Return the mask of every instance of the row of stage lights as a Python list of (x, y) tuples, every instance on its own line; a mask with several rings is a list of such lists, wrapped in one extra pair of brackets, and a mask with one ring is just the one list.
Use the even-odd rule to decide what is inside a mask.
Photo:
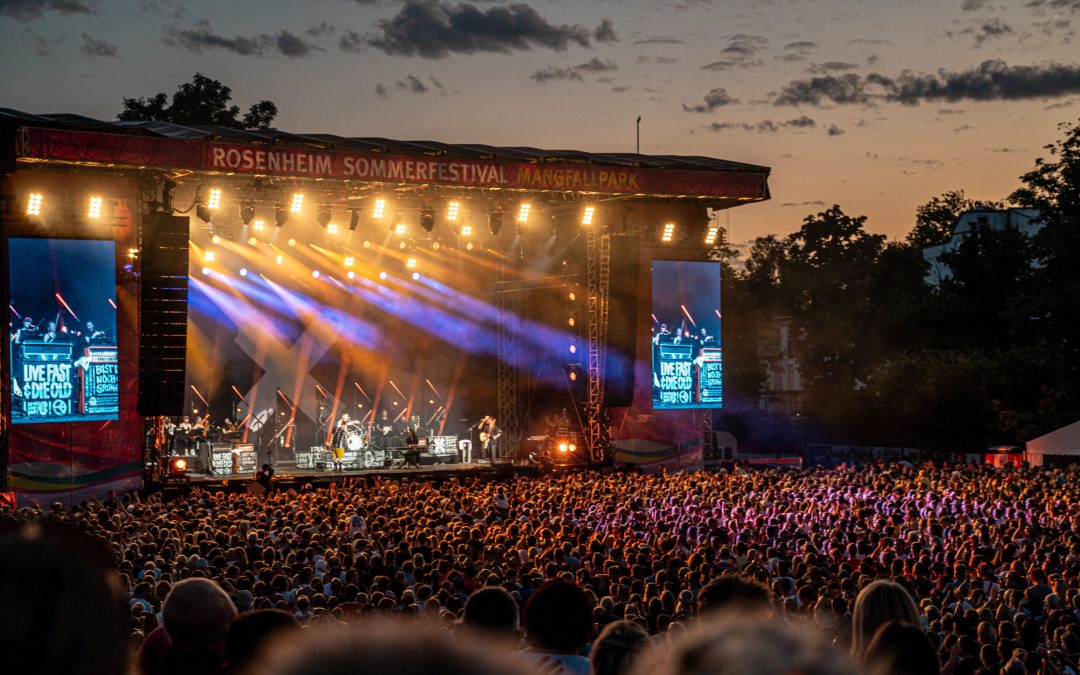
[[(212, 222), (214, 212), (221, 209), (223, 192), (221, 188), (214, 187), (207, 190), (205, 197), (201, 195), (196, 199), (195, 210), (197, 216), (208, 224)], [(291, 214), (302, 213), (305, 197), (304, 192), (294, 192), (287, 206), (275, 205), (275, 225), (280, 228), (287, 223)], [(446, 222), (455, 225), (459, 234), (464, 237), (471, 237), (474, 233), (474, 226), (461, 223), (462, 206), (460, 201), (452, 200), (446, 204), (445, 215)], [(254, 204), (242, 202), (239, 211), (241, 222), (255, 231), (265, 231), (266, 221), (257, 218)], [(340, 226), (334, 222), (331, 208), (327, 205), (320, 205), (316, 212), (316, 222), (330, 234), (339, 234)], [(25, 212), (27, 216), (36, 217), (41, 215), (44, 199), (42, 193), (34, 192), (28, 195)], [(104, 198), (93, 194), (87, 200), (86, 216), (92, 219), (99, 219), (103, 216)], [(435, 208), (422, 208), (420, 212), (420, 226), (428, 233), (432, 232), (436, 223)], [(377, 197), (372, 203), (371, 218), (375, 221), (383, 221), (387, 215), (387, 199)], [(516, 221), (520, 225), (527, 225), (532, 211), (532, 204), (527, 201), (519, 204)], [(491, 235), (498, 235), (502, 225), (502, 213), (493, 211), (488, 213), (488, 224)], [(390, 219), (390, 226), (396, 235), (405, 236), (408, 231), (407, 225), (401, 221), (400, 212), (395, 212)], [(587, 227), (593, 225), (596, 213), (596, 205), (585, 205), (582, 210), (580, 224)], [(661, 241), (665, 243), (674, 242), (676, 234), (676, 223), (669, 222), (664, 224), (661, 234)], [(719, 233), (719, 226), (709, 225), (703, 242), (707, 246), (715, 246)], [(361, 210), (354, 208), (350, 210), (348, 229), (355, 232), (361, 222)]]

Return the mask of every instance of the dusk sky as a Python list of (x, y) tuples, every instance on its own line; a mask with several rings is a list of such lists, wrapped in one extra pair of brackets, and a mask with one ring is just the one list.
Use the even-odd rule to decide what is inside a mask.
[(636, 117), (640, 115), (642, 153), (702, 155), (771, 166), (772, 201), (730, 210), (730, 240), (737, 244), (768, 233), (788, 234), (807, 216), (837, 202), (848, 213), (868, 215), (868, 229), (899, 238), (911, 228), (916, 206), (949, 189), (964, 189), (971, 197), (1000, 200), (1019, 185), (1018, 179), (1062, 132), (1056, 126), (1080, 118), (1079, 0), (744, 0), (598, 1), (556, 0), (444, 2), (440, 0), (203, 1), (137, 0), (0, 0), (0, 106), (38, 113), (75, 113), (110, 120), (121, 110), (121, 98), (170, 93), (198, 71), (231, 87), (241, 108), (265, 98), (279, 105), (276, 127), (287, 131), (600, 151), (634, 151)]

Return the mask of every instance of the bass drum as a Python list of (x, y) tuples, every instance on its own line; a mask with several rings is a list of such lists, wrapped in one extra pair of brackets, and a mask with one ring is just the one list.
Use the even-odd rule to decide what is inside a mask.
[(369, 446), (362, 454), (362, 458), (363, 468), (368, 469), (380, 469), (384, 467), (385, 461), (385, 452), (373, 446)]
[(364, 437), (359, 431), (349, 431), (345, 437), (345, 443), (344, 447), (351, 452), (358, 452), (364, 448)]

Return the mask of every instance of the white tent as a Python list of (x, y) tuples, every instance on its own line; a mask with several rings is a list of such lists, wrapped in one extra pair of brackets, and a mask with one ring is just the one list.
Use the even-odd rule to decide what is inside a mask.
[(1043, 466), (1047, 456), (1070, 456), (1070, 460), (1080, 460), (1080, 421), (1071, 424), (1027, 442), (1026, 446), (1027, 460), (1034, 466)]

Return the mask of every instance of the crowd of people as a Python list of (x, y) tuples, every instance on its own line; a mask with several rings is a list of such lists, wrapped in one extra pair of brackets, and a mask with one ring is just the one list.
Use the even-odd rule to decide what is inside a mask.
[(36, 672), (165, 673), (519, 673), (620, 675), (624, 673), (939, 673), (961, 675), (1080, 673), (1080, 471), (880, 465), (842, 468), (650, 475), (586, 472), (498, 480), (448, 479), (438, 483), (365, 477), (318, 489), (233, 493), (194, 489), (176, 498), (134, 493), (68, 508), (0, 510), (0, 580), (5, 592), (1, 638), (6, 654), (32, 654)]

